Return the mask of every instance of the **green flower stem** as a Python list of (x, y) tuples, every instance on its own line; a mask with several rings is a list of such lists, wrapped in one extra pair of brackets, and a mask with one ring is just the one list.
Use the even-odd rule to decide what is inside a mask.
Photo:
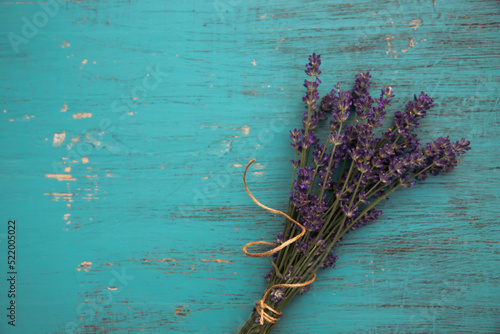
[(359, 188), (360, 182), (361, 184), (361, 179), (364, 174), (364, 173), (363, 171), (360, 175), (360, 178), (358, 180), (354, 193), (353, 193), (351, 198), (350, 207), (352, 206), (353, 202)]
[[(294, 167), (293, 176), (291, 187), (290, 193), (291, 192), (293, 191), (293, 187), (296, 175), (296, 171), (297, 169), (298, 168)], [(289, 199), (287, 209), (287, 213), (291, 212), (290, 211), (291, 200), (291, 196), (289, 196)], [(297, 159), (297, 150), (295, 150), (295, 162)]]
[(381, 183), (380, 179), (376, 184), (372, 186), (368, 192), (366, 194), (367, 199), (371, 194), (375, 188), (376, 187)]
[[(284, 248), (283, 250), (279, 252), (278, 257), (276, 263), (281, 272), (282, 271), (286, 268), (281, 265), (286, 263), (285, 259), (287, 259), (290, 251), (290, 249), (295, 249), (294, 245), (288, 245), (290, 246)], [(285, 222), (285, 226), (283, 234), (283, 239), (285, 239), (288, 234), (290, 234), (289, 239), (294, 238), (296, 229), (292, 223)], [(297, 221), (298, 221), (296, 217), (291, 216)]]
[[(283, 251), (278, 254), (278, 260), (279, 258), (280, 254), (283, 254), (282, 260), (278, 265), (279, 269), (283, 271), (283, 270), (288, 269), (288, 267), (292, 264), (290, 264), (293, 260), (286, 261), (283, 259), (287, 259), (290, 251), (290, 249), (292, 249), (293, 259), (295, 256), (294, 252), (295, 248), (296, 247), (292, 247), (292, 245), (288, 245), (290, 246), (284, 248), (284, 253)], [(289, 237), (290, 239), (294, 237), (295, 237), (296, 233), (299, 233), (297, 229), (296, 227), (295, 229), (295, 224), (288, 223), (288, 224), (285, 221), (285, 225), (287, 225), (289, 225), (287, 229), (287, 226), (284, 227), (287, 234), (282, 234), (284, 239), (289, 232)], [(294, 220), (299, 221), (300, 217), (300, 213), (295, 216), (291, 216)], [(305, 235), (308, 235), (308, 230)], [(282, 266), (285, 265), (284, 267)]]
[(335, 146), (333, 147), (329, 161), (328, 167), (327, 167), (324, 181), (320, 190), (320, 192), (318, 198), (319, 199), (321, 200), (324, 192), (329, 173), (332, 166), (333, 159), (334, 153), (336, 149), (337, 145), (333, 145)]
[[(333, 148), (329, 162), (327, 169), (327, 174), (324, 181), (323, 185), (321, 189), (321, 194), (319, 197), (320, 199), (323, 194), (326, 183), (326, 181), (328, 177), (328, 173), (330, 173), (330, 170), (332, 163), (333, 156), (337, 146), (339, 145), (335, 144), (334, 143), (334, 148)], [(330, 131), (329, 136), (328, 134), (327, 140), (324, 146), (324, 148), (322, 152), (320, 157), (320, 161), (321, 161), (326, 150), (328, 142), (329, 142), (328, 138), (329, 138), (333, 131)], [(343, 122), (340, 122), (339, 129), (336, 137), (336, 141), (339, 139), (343, 124)], [(319, 168), (319, 166), (317, 166), (313, 175), (313, 185), (315, 182), (315, 180), (317, 172)], [(311, 189), (312, 191), (312, 186)]]
[(340, 183), (341, 178), (344, 172), (347, 159), (344, 159), (340, 172), (339, 177), (337, 183), (337, 184)]
[(354, 166), (354, 163), (352, 163), (349, 169), (348, 174), (342, 188), (340, 196), (344, 193), (345, 189), (345, 188), (347, 184), (350, 179), (351, 174)]
[[(308, 106), (308, 111), (307, 120), (305, 126), (304, 138), (308, 137), (309, 129), (309, 124), (312, 114), (313, 109), (311, 104), (309, 105)], [(306, 166), (306, 162), (308, 158), (308, 153), (306, 157), (305, 154), (309, 152), (309, 148), (305, 150), (307, 151), (306, 153), (303, 149), (301, 152), (301, 160), (300, 167), (302, 167)], [(311, 82), (315, 82), (315, 76), (311, 76)], [(312, 91), (309, 91), (309, 95), (311, 99), (312, 96)]]

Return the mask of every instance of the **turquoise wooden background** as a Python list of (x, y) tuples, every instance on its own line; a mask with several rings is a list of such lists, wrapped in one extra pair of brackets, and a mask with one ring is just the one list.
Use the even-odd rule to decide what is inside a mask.
[(263, 292), (269, 262), (245, 257), (240, 248), (250, 240), (271, 240), (281, 228), (282, 219), (261, 210), (245, 194), (241, 180), (244, 167), (251, 158), (258, 159), (247, 180), (257, 199), (274, 208), (285, 209), (291, 174), (288, 130), (301, 125), (303, 68), (311, 52), (323, 54), (322, 94), (338, 81), (350, 86), (356, 73), (369, 70), (373, 75), (373, 91), (390, 84), (396, 93), (395, 108), (423, 89), (437, 99), (437, 105), (425, 120), (419, 132), (425, 141), (444, 135), (472, 140), (472, 148), (457, 169), (406, 192), (400, 191), (383, 205), (384, 219), (349, 235), (338, 249), (338, 268), (321, 272), (311, 291), (290, 304), (275, 333), (498, 333), (500, 329), (499, 182), (499, 2), (482, 0), (314, 1), (213, 0), (209, 1), (65, 1), (0, 2), (0, 62), (1, 210), (2, 218), (0, 270), (6, 272), (7, 219), (17, 219), (18, 283), (16, 328), (7, 325), (6, 273), (2, 277), (0, 333), (235, 333)]

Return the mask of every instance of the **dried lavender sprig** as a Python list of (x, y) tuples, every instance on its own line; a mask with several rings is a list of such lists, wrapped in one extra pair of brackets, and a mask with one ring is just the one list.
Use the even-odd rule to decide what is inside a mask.
[[(303, 167), (307, 161), (309, 156), (309, 150), (314, 140), (314, 135), (310, 136), (311, 126), (313, 131), (318, 119), (322, 120), (326, 118), (326, 113), (331, 111), (334, 101), (333, 91), (322, 98), (319, 110), (315, 116), (314, 112), (318, 110), (316, 103), (318, 96), (317, 88), (321, 82), (317, 77), (321, 74), (319, 67), (321, 64), (321, 56), (314, 53), (309, 57), (309, 62), (306, 66), (305, 73), (311, 77), (311, 81), (305, 80), (304, 85), (307, 91), (303, 99), (306, 105), (307, 111), (303, 118), (304, 128), (301, 134), (297, 129), (291, 131), (292, 145), (295, 151), (295, 159), (291, 161), (294, 168), (294, 172), (290, 194), (292, 192), (298, 166)], [(290, 207), (292, 195), (290, 195), (287, 212), (291, 215), (295, 214), (295, 207)], [(288, 248), (279, 254), (278, 263), (288, 252)], [(284, 234), (295, 232), (294, 228), (290, 231), (287, 224), (285, 226)], [(315, 170), (313, 180), (315, 179), (317, 171)], [(299, 153), (301, 160), (296, 160)], [(322, 158), (323, 153), (320, 158)]]

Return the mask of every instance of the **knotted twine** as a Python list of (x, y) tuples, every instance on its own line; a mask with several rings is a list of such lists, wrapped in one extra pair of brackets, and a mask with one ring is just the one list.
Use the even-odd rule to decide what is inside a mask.
[[(268, 207), (260, 203), (252, 194), (248, 188), (245, 179), (248, 168), (257, 159), (252, 159), (246, 166), (243, 176), (243, 181), (245, 189), (250, 197), (256, 204), (264, 209), (276, 214), (280, 214), (295, 224), (302, 230), (298, 235), (290, 239), (278, 246), (266, 252), (258, 253), (251, 253), (247, 251), (248, 247), (255, 245), (275, 245), (275, 243), (263, 241), (256, 241), (247, 243), (243, 248), (243, 252), (248, 256), (253, 257), (266, 257), (275, 253), (293, 243), (296, 241), (306, 233), (305, 227), (283, 212)], [(282, 313), (274, 309), (265, 303), (265, 301), (273, 289), (282, 288), (297, 288), (306, 286), (312, 283), (316, 279), (316, 275), (314, 272), (312, 279), (304, 283), (288, 284), (276, 284), (266, 290), (262, 298), (256, 302), (256, 310), (260, 317), (260, 323), (262, 326), (266, 322), (274, 324), (280, 319)], [(270, 311), (277, 316), (272, 316), (265, 312), (266, 310)]]

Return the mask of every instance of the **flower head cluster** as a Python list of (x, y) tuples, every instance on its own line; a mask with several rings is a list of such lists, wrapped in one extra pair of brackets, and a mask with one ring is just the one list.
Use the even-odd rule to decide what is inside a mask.
[[(403, 111), (395, 111), (393, 127), (385, 131), (378, 131), (395, 95), (391, 87), (383, 87), (378, 96), (372, 97), (370, 93), (370, 82), (371, 76), (369, 72), (357, 74), (352, 89), (341, 89), (337, 83), (332, 90), (321, 98), (318, 92), (321, 59), (319, 55), (314, 54), (309, 57), (305, 72), (311, 79), (304, 82), (306, 90), (303, 100), (307, 110), (303, 117), (303, 128), (291, 131), (292, 146), (296, 152), (296, 159), (291, 161), (295, 172), (290, 199), (291, 205), (288, 214), (299, 221), (308, 232), (295, 243), (296, 252), (308, 257), (308, 266), (321, 260), (321, 268), (333, 267), (336, 259), (332, 253), (326, 251), (326, 246), (336, 244), (343, 234), (374, 221), (383, 213), (374, 206), (399, 187), (408, 188), (429, 176), (449, 171), (457, 165), (459, 156), (468, 152), (470, 143), (463, 138), (455, 142), (450, 141), (449, 137), (441, 137), (430, 143), (423, 145), (415, 130), (423, 119), (434, 106), (434, 99), (422, 92), (407, 103)], [(321, 140), (315, 135), (319, 122), (330, 118), (329, 132), (325, 140)], [(318, 248), (317, 243), (320, 239), (324, 246)]]

